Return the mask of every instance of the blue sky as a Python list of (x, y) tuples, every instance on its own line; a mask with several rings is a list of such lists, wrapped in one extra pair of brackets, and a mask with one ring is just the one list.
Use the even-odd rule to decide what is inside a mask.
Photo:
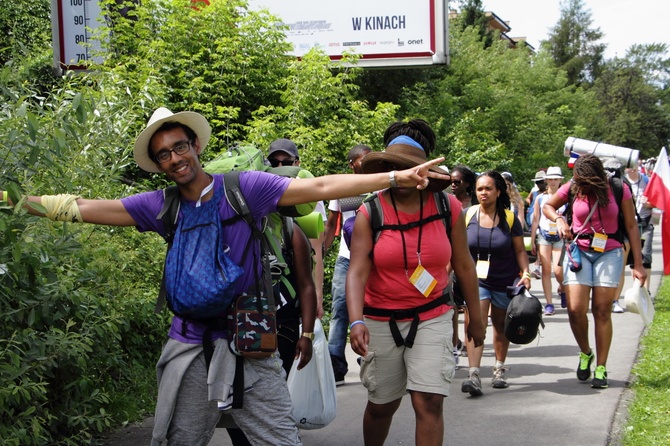
[[(670, 18), (670, 0), (585, 0), (585, 4), (592, 14), (592, 27), (599, 27), (604, 34), (603, 42), (608, 45), (605, 55), (607, 59), (616, 56), (623, 57), (630, 46), (637, 43), (667, 43), (670, 47), (670, 32), (667, 23)], [(539, 49), (539, 42), (546, 39), (550, 30), (558, 21), (560, 14), (560, 0), (483, 0), (484, 9), (495, 13), (503, 20), (508, 22), (512, 30), (509, 34), (513, 37), (527, 37), (528, 43)]]

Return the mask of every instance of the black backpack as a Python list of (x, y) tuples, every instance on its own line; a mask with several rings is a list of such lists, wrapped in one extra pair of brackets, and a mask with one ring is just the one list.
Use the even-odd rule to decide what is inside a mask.
[(507, 291), (512, 300), (508, 307), (504, 325), (504, 331), (505, 335), (510, 342), (517, 344), (527, 344), (533, 341), (539, 332), (539, 326), (545, 327), (542, 317), (543, 308), (538, 298), (526, 290), (525, 286), (518, 286), (514, 287), (508, 287)]

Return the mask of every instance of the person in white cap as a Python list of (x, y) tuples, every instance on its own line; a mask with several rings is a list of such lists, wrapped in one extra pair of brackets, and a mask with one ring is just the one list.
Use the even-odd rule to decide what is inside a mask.
[[(237, 360), (228, 347), (228, 334), (222, 323), (212, 330), (206, 321), (175, 315), (157, 368), (159, 385), (152, 445), (159, 445), (167, 441), (171, 445), (207, 445), (223, 412), (218, 406), (230, 396), (208, 387), (208, 373), (234, 374)], [(159, 108), (153, 113), (146, 127), (137, 138), (134, 149), (134, 157), (140, 168), (149, 172), (162, 173), (180, 189), (182, 207), (204, 205), (223, 189), (223, 175), (209, 175), (202, 168), (199, 157), (210, 140), (211, 129), (205, 117), (197, 113), (187, 111), (174, 113), (166, 108)], [(432, 168), (444, 159), (439, 158), (408, 169), (367, 175), (340, 175), (296, 180), (257, 171), (240, 172), (240, 188), (255, 219), (259, 219), (283, 206), (289, 206), (325, 199), (342, 198), (390, 187), (416, 187), (423, 190), (436, 180), (444, 180), (450, 177)], [(300, 445), (301, 441), (292, 414), (291, 403), (279, 357), (276, 353), (272, 356), (260, 359), (244, 358), (245, 382), (244, 402), (242, 408), (225, 410), (253, 444)], [(157, 190), (114, 200), (86, 199), (70, 195), (27, 197), (27, 203), (41, 203), (44, 213), (27, 204), (25, 209), (32, 214), (60, 221), (81, 222), (119, 226), (135, 226), (140, 231), (153, 231), (165, 236), (163, 221), (157, 218), (164, 202), (164, 191)], [(220, 235), (229, 247), (229, 259), (245, 271), (232, 285), (239, 294), (246, 291), (254, 282), (261, 269), (257, 243), (250, 243), (253, 237), (250, 225), (241, 219), (223, 226)], [(204, 334), (208, 329), (215, 349), (210, 368), (206, 367), (203, 348)], [(224, 197), (216, 203), (222, 219), (235, 217), (236, 213)], [(313, 338), (312, 327), (303, 327), (303, 337)], [(225, 321), (227, 310), (220, 314), (212, 314), (212, 319)], [(256, 255), (244, 255), (249, 249)], [(0, 194), (8, 202), (6, 192)]]
[[(562, 267), (558, 265), (563, 247), (563, 241), (558, 234), (556, 223), (549, 220), (541, 211), (542, 207), (552, 195), (558, 191), (563, 175), (560, 167), (553, 166), (548, 168), (544, 179), (547, 184), (545, 192), (538, 195), (534, 204), (533, 219), (531, 227), (531, 234), (537, 233), (537, 237), (531, 238), (531, 252), (537, 255), (542, 268), (541, 278), (543, 290), (546, 302), (544, 314), (549, 316), (554, 314), (555, 310), (552, 300), (552, 292), (551, 277), (552, 269), (558, 284), (558, 291), (562, 309), (567, 307), (566, 296), (562, 289), (563, 275)], [(559, 215), (565, 211), (565, 205), (558, 210)]]

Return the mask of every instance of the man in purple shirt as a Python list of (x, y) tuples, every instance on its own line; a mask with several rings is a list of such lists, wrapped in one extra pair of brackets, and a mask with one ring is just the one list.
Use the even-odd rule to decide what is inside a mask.
[[(253, 443), (291, 445), (302, 444), (292, 414), (291, 402), (278, 354), (261, 359), (244, 359), (244, 406), (240, 409), (230, 409), (231, 389), (237, 361), (229, 349), (225, 329), (214, 330), (210, 335), (215, 347), (209, 370), (206, 365), (202, 346), (203, 336), (208, 327), (206, 322), (175, 315), (157, 369), (159, 389), (152, 444), (158, 445), (167, 439), (170, 445), (207, 445), (222, 414), (229, 415)], [(174, 114), (166, 108), (159, 108), (153, 113), (146, 127), (137, 138), (134, 149), (134, 157), (140, 168), (148, 172), (163, 173), (178, 186), (183, 206), (197, 206), (208, 201), (223, 184), (223, 176), (206, 174), (198, 159), (210, 139), (211, 129), (203, 115), (187, 111)], [(346, 197), (389, 187), (427, 187), (431, 177), (444, 179), (445, 174), (434, 166), (443, 160), (437, 159), (412, 169), (367, 175), (332, 175), (325, 177), (295, 180), (262, 172), (248, 171), (240, 174), (240, 187), (256, 221), (279, 207)], [(141, 231), (152, 231), (165, 235), (165, 227), (157, 218), (164, 201), (162, 190), (137, 194), (120, 200), (85, 199), (69, 195), (45, 196), (30, 196), (27, 201), (40, 203), (48, 211), (44, 213), (27, 206), (30, 213), (56, 220), (122, 226), (135, 226)], [(259, 247), (248, 243), (252, 236), (251, 227), (241, 220), (223, 227), (222, 237), (228, 247), (231, 260), (242, 267), (246, 273), (234, 284), (237, 292), (246, 291), (255, 279), (254, 269), (259, 273), (262, 265), (253, 262), (260, 255), (243, 255), (248, 246)], [(224, 197), (217, 205), (222, 219), (232, 218), (237, 214)], [(304, 326), (303, 336), (311, 339), (313, 327)], [(225, 318), (226, 314), (217, 315), (212, 318)]]

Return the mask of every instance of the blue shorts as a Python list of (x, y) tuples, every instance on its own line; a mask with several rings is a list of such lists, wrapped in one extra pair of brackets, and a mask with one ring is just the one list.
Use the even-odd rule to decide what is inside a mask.
[(508, 296), (506, 291), (495, 291), (479, 286), (479, 292), (480, 300), (490, 300), (492, 305), (498, 308), (505, 310), (507, 309), (512, 299)]
[(552, 246), (552, 250), (561, 250), (563, 246), (564, 242), (562, 238), (556, 241), (548, 241), (538, 230), (538, 233), (536, 239), (536, 243), (538, 246), (541, 245), (545, 245)]
[(622, 248), (617, 248), (612, 250), (601, 253), (590, 250), (586, 251), (581, 250), (582, 269), (578, 272), (572, 272), (568, 266), (567, 260), (563, 261), (564, 280), (563, 285), (569, 285), (574, 284), (585, 285), (591, 287), (599, 287), (616, 288), (619, 284), (624, 264), (624, 252)]

